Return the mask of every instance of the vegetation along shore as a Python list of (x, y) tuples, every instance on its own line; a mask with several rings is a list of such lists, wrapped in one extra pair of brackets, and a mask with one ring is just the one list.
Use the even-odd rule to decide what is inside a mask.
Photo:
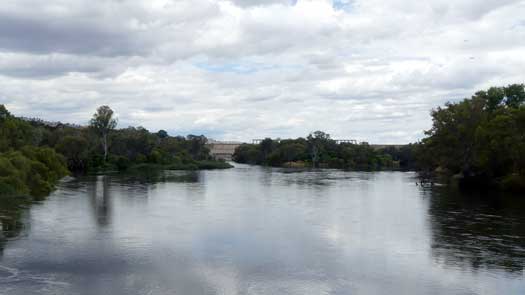
[[(280, 140), (264, 139), (258, 144), (244, 144), (238, 147), (233, 156), (234, 162), (281, 167), (305, 167), (362, 170), (418, 170), (424, 175), (439, 176), (465, 187), (487, 187), (504, 190), (525, 191), (525, 92), (523, 84), (514, 84), (506, 87), (493, 87), (485, 91), (479, 91), (469, 98), (437, 108), (431, 112), (433, 123), (431, 129), (425, 132), (426, 137), (419, 142), (399, 147), (374, 148), (366, 143), (338, 143), (326, 133), (318, 130), (304, 138)], [(45, 122), (39, 119), (17, 118), (1, 104), (0, 109), (0, 196), (27, 195), (37, 196), (49, 194), (58, 180), (69, 174), (104, 173), (118, 171), (152, 169), (192, 170), (203, 169), (225, 169), (233, 166), (225, 162), (213, 159), (206, 145), (207, 139), (204, 135), (171, 136), (164, 130), (153, 133), (142, 127), (132, 127), (117, 129), (117, 121), (108, 105), (99, 107), (87, 126)]]
[(108, 105), (99, 107), (87, 127), (60, 123), (51, 123), (38, 119), (19, 118), (12, 115), (4, 106), (0, 104), (0, 196), (40, 196), (49, 194), (59, 179), (69, 174), (104, 173), (129, 170), (148, 169), (188, 170), (207, 169), (224, 169), (233, 167), (226, 162), (212, 159), (206, 146), (207, 138), (201, 135), (171, 136), (164, 130), (153, 133), (141, 127), (130, 127), (116, 130), (117, 121)]
[(258, 144), (245, 144), (238, 147), (233, 157), (236, 162), (281, 167), (310, 167), (333, 168), (356, 170), (370, 170), (391, 169), (416, 170), (426, 177), (438, 177), (446, 181), (451, 181), (463, 187), (488, 188), (519, 191), (525, 191), (525, 93), (523, 84), (514, 84), (506, 87), (493, 87), (485, 91), (476, 92), (472, 97), (453, 103), (448, 103), (443, 107), (439, 107), (431, 112), (433, 123), (431, 129), (425, 132), (426, 137), (418, 142), (397, 148), (393, 147), (376, 149), (366, 143), (343, 143), (339, 144), (324, 132), (317, 131), (303, 138), (280, 140), (264, 139)]

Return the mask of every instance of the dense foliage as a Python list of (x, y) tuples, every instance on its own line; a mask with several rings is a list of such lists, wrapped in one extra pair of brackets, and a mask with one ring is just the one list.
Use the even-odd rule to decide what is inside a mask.
[[(258, 144), (243, 144), (237, 148), (233, 157), (235, 162), (283, 167), (313, 167), (361, 170), (394, 169), (417, 169), (431, 172), (438, 171), (446, 175), (453, 175), (464, 183), (487, 184), (518, 190), (525, 190), (525, 92), (524, 85), (513, 84), (506, 87), (493, 87), (485, 91), (480, 91), (470, 98), (454, 103), (449, 103), (432, 111), (433, 127), (426, 132), (427, 137), (419, 143), (398, 147), (376, 148), (367, 144), (339, 143), (323, 132), (317, 131), (304, 138), (280, 140), (265, 139)], [(36, 119), (21, 119), (13, 116), (0, 104), (0, 194), (44, 194), (50, 191), (57, 180), (68, 173), (66, 167), (73, 172), (90, 172), (113, 170), (140, 169), (149, 166), (171, 169), (206, 169), (231, 167), (226, 163), (212, 160), (206, 145), (207, 137), (193, 135), (172, 137), (164, 130), (153, 133), (141, 127), (116, 128), (117, 122), (110, 107), (101, 106), (94, 115), (89, 126), (79, 126), (59, 123), (51, 123)]]
[(244, 144), (238, 147), (234, 153), (233, 158), (236, 162), (243, 163), (274, 166), (279, 167), (317, 167), (362, 170), (393, 169), (405, 169), (410, 168), (413, 164), (411, 152), (404, 152), (411, 147), (409, 146), (400, 149), (395, 147), (380, 149), (376, 149), (366, 143), (357, 144), (347, 143), (338, 143), (327, 134), (321, 131), (317, 131), (304, 138), (281, 140), (273, 140), (269, 138), (264, 139), (258, 144)]
[(66, 158), (68, 168), (72, 171), (78, 173), (114, 170), (122, 171), (139, 165), (143, 167), (147, 165), (169, 169), (201, 169), (226, 168), (230, 167), (227, 163), (213, 160), (209, 154), (209, 150), (206, 146), (207, 140), (204, 136), (189, 135), (185, 137), (179, 136), (169, 136), (167, 132), (163, 130), (153, 133), (142, 127), (130, 127), (116, 130), (116, 121), (113, 117), (113, 111), (106, 106), (102, 106), (97, 111), (90, 122), (90, 126), (76, 126), (65, 124), (51, 124), (38, 120), (29, 120), (29, 122), (41, 135), (40, 145), (48, 146), (55, 149)]
[(65, 159), (49, 147), (39, 147), (34, 145), (39, 139), (40, 134), (31, 125), (24, 121), (14, 117), (6, 110), (4, 106), (0, 105), (0, 196), (13, 195), (32, 195), (36, 196), (48, 194), (52, 190), (54, 185), (57, 181), (68, 173), (65, 163)]
[(100, 107), (94, 115), (89, 126), (84, 126), (47, 122), (37, 119), (23, 119), (12, 116), (3, 105), (0, 105), (0, 195), (21, 194), (37, 195), (49, 193), (56, 181), (68, 173), (68, 169), (74, 173), (81, 173), (114, 170), (125, 170), (131, 168), (143, 168), (147, 166), (159, 168), (185, 170), (227, 168), (232, 166), (224, 162), (212, 160), (206, 145), (206, 137), (193, 135), (171, 137), (164, 129), (154, 134), (141, 127), (130, 127), (122, 129), (115, 129), (117, 122), (113, 115), (113, 111), (107, 106)]
[(455, 175), (464, 184), (474, 184), (478, 186), (483, 184), (496, 185), (510, 189), (525, 190), (525, 92), (524, 85), (513, 84), (506, 87), (493, 87), (485, 91), (480, 91), (470, 98), (456, 103), (448, 103), (443, 107), (432, 111), (433, 125), (426, 133), (428, 137), (422, 140), (421, 151), (417, 154), (420, 165), (428, 170), (438, 170), (450, 175)]

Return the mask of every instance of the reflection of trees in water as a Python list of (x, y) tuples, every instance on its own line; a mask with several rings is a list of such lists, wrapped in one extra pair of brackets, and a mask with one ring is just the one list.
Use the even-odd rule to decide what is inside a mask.
[(89, 183), (88, 190), (91, 200), (94, 216), (98, 225), (102, 227), (106, 226), (110, 223), (111, 215), (111, 200), (110, 181), (110, 177), (106, 175), (101, 175), (96, 177), (94, 181)]
[(87, 183), (88, 194), (91, 196), (91, 202), (94, 216), (98, 225), (102, 227), (109, 225), (111, 223), (112, 211), (112, 195), (116, 192), (126, 194), (133, 193), (130, 195), (148, 196), (147, 191), (154, 185), (159, 183), (176, 182), (199, 182), (200, 176), (198, 171), (185, 172), (179, 171), (172, 171), (154, 170), (124, 174), (102, 175), (89, 179)]
[(25, 227), (23, 217), (26, 210), (27, 206), (30, 202), (29, 198), (17, 197), (0, 197), (0, 227), (1, 225), (0, 234), (0, 255), (2, 257), (5, 246), (9, 240), (17, 237), (22, 231)]
[(522, 272), (525, 265), (525, 218), (523, 214), (525, 207), (525, 202), (515, 196), (485, 196), (478, 194), (464, 194), (445, 188), (435, 188), (431, 197), (429, 210), (432, 232), (432, 256), (439, 262), (449, 266), (477, 269), (482, 268), (494, 268), (512, 272)]
[(174, 182), (191, 183), (200, 182), (200, 171), (176, 171), (153, 169), (149, 170), (139, 171), (135, 171), (131, 173), (112, 175), (111, 177), (111, 181), (118, 184), (136, 187), (140, 187), (144, 189), (147, 189), (149, 185), (160, 183)]
[(367, 182), (375, 178), (375, 173), (358, 172), (330, 169), (319, 169), (289, 168), (277, 168), (275, 171), (278, 176), (277, 179), (287, 185), (296, 185), (319, 188), (321, 189), (324, 187), (348, 181), (363, 181)]
[[(86, 187), (91, 200), (93, 211), (96, 221), (99, 226), (107, 226), (111, 221), (112, 208), (111, 197), (111, 187), (114, 185), (125, 186), (127, 190), (137, 191), (139, 195), (148, 195), (143, 193), (156, 183), (179, 182), (195, 183), (200, 181), (200, 173), (197, 171), (174, 171), (151, 170), (128, 174), (119, 174), (108, 176), (108, 175), (92, 177), (81, 177), (74, 181), (70, 181), (60, 185), (72, 191), (80, 190)], [(23, 217), (34, 200), (41, 201), (45, 200), (48, 196), (38, 197), (14, 197), (0, 196), (0, 256), (2, 255), (6, 245), (10, 239), (18, 237), (25, 227), (27, 221)]]

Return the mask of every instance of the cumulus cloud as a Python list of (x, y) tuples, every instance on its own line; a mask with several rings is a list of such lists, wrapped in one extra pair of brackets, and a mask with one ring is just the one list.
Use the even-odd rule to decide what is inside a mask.
[(173, 133), (201, 133), (218, 139), (241, 140), (264, 137), (298, 137), (320, 128), (338, 138), (351, 138), (380, 143), (402, 143), (417, 140), (430, 125), (429, 110), (447, 101), (462, 98), (484, 87), (524, 82), (525, 53), (525, 0), (458, 1), (368, 0), (188, 0), (120, 1), (56, 0), (50, 1), (20, 0), (10, 1), (0, 7), (0, 103), (5, 103), (16, 114), (85, 124), (97, 105), (109, 104), (119, 116), (121, 126), (140, 125), (153, 130), (166, 129)]

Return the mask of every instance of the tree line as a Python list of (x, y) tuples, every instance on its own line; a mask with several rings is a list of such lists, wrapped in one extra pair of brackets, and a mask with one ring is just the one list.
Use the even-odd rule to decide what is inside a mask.
[(165, 169), (184, 170), (225, 168), (232, 167), (225, 162), (212, 159), (206, 146), (207, 139), (204, 135), (171, 136), (163, 130), (153, 133), (142, 127), (116, 128), (118, 123), (113, 111), (107, 106), (99, 107), (87, 126), (79, 126), (59, 123), (51, 124), (39, 119), (24, 119), (13, 116), (4, 106), (0, 104), (0, 195), (47, 195), (59, 179), (70, 173), (89, 173), (148, 168), (152, 167)]
[[(243, 144), (236, 149), (233, 158), (235, 162), (282, 167), (309, 167), (363, 170), (397, 169), (422, 171), (426, 174), (439, 175), (458, 180), (463, 185), (486, 186), (525, 191), (525, 90), (523, 84), (514, 84), (504, 87), (492, 87), (488, 90), (476, 92), (472, 97), (434, 109), (431, 113), (433, 125), (421, 141), (398, 148), (390, 147), (379, 149), (367, 144), (338, 143), (326, 133), (317, 131), (303, 138), (279, 140), (265, 139), (258, 144)], [(228, 168), (230, 164), (212, 159), (206, 146), (207, 139), (204, 135), (171, 136), (165, 131), (151, 132), (142, 127), (132, 127), (117, 129), (118, 122), (109, 106), (100, 106), (86, 127), (59, 123), (51, 124), (38, 119), (24, 119), (13, 116), (4, 106), (0, 104), (0, 195), (21, 194), (41, 195), (49, 193), (58, 179), (69, 173), (85, 173), (101, 171), (118, 171), (148, 167), (159, 167), (165, 169), (195, 169)]]
[(313, 167), (361, 170), (395, 169), (418, 170), (426, 177), (438, 177), (448, 180), (453, 180), (465, 187), (489, 187), (508, 190), (525, 191), (525, 92), (523, 84), (513, 84), (505, 87), (492, 87), (487, 90), (477, 92), (471, 97), (455, 103), (448, 103), (431, 111), (432, 128), (425, 132), (425, 138), (418, 142), (399, 147), (391, 147), (376, 149), (365, 143), (358, 144), (346, 143), (337, 144), (329, 135), (320, 131), (313, 132), (305, 138), (274, 140), (267, 138), (258, 144), (245, 144), (238, 147), (233, 157), (235, 162), (282, 167)]
[(366, 143), (355, 144), (351, 143), (338, 143), (330, 137), (330, 135), (321, 131), (316, 131), (303, 138), (280, 140), (273, 140), (269, 138), (264, 139), (258, 144), (243, 144), (236, 149), (233, 158), (235, 162), (262, 165), (266, 165), (278, 167), (307, 167), (364, 170), (395, 169), (402, 169), (406, 170), (415, 168), (415, 162), (412, 151), (413, 147), (411, 144), (401, 148), (386, 148), (378, 149), (373, 147)]

